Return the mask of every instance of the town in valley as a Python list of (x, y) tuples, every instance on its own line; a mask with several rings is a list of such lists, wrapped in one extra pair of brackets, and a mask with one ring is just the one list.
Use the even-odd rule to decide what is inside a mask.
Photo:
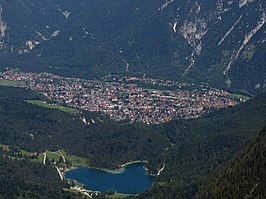
[(211, 88), (202, 85), (196, 86), (192, 83), (179, 82), (167, 80), (162, 80), (154, 78), (141, 77), (121, 77), (108, 75), (99, 80), (88, 80), (77, 78), (64, 77), (49, 73), (43, 73), (23, 72), (16, 70), (7, 70), (0, 73), (0, 79), (4, 80), (22, 82), (19, 86), (34, 90), (46, 96), (51, 102), (83, 110), (106, 113), (111, 119), (119, 121), (125, 120), (129, 120), (133, 122), (141, 121), (147, 124), (157, 124), (167, 122), (176, 118), (187, 119), (197, 118), (211, 111), (236, 105), (244, 100), (236, 99), (227, 91)]

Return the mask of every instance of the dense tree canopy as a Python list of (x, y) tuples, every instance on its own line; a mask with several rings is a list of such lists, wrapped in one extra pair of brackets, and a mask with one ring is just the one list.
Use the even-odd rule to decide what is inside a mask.
[[(115, 122), (100, 113), (84, 112), (80, 115), (74, 115), (57, 110), (48, 109), (26, 103), (25, 99), (38, 99), (43, 98), (34, 92), (23, 89), (0, 87), (0, 143), (18, 147), (23, 150), (42, 152), (46, 150), (52, 150), (65, 149), (68, 153), (87, 158), (89, 165), (95, 167), (115, 168), (120, 164), (133, 160), (149, 160), (148, 168), (150, 172), (155, 173), (165, 164), (165, 168), (151, 190), (139, 196), (139, 198), (195, 198), (200, 187), (208, 182), (209, 176), (234, 156), (234, 154), (253, 139), (266, 122), (266, 94), (262, 94), (247, 102), (235, 107), (217, 111), (198, 119), (188, 120), (175, 120), (171, 122), (159, 125), (147, 125), (140, 123)], [(95, 120), (95, 124), (88, 125), (81, 121), (82, 116), (88, 121)]]
[(164, 130), (173, 144), (163, 156), (163, 160), (166, 165), (165, 169), (157, 180), (155, 187), (138, 198), (195, 198), (200, 186), (205, 184), (208, 180), (210, 175), (224, 164), (226, 164), (235, 154), (249, 143), (253, 139), (257, 136), (259, 131), (266, 123), (266, 94), (264, 93), (248, 101), (235, 107), (222, 110), (212, 113), (204, 117), (195, 120), (183, 121), (177, 120), (163, 125)]
[(257, 139), (248, 147), (244, 150), (237, 156), (226, 166), (214, 175), (209, 184), (204, 188), (202, 190), (199, 195), (198, 199), (222, 199), (233, 198), (237, 199), (248, 198), (266, 198), (266, 150), (265, 146), (266, 140), (266, 127), (264, 127)]
[(11, 160), (8, 158), (2, 158), (3, 154), (0, 152), (0, 199), (15, 198), (28, 198), (51, 199), (49, 198), (61, 199), (65, 198), (66, 199), (82, 198), (81, 195), (76, 195), (68, 193), (62, 190), (65, 187), (69, 187), (68, 183), (61, 181), (55, 169), (50, 166), (47, 166), (30, 162), (25, 160), (21, 161)]
[[(118, 123), (99, 113), (84, 112), (80, 115), (73, 115), (56, 110), (49, 109), (29, 104), (24, 101), (26, 99), (38, 99), (38, 95), (23, 89), (7, 88), (0, 87), (0, 124), (2, 128), (0, 130), (0, 143), (17, 146), (24, 150), (42, 152), (46, 150), (52, 150), (65, 149), (68, 153), (81, 156), (87, 158), (90, 166), (109, 168), (114, 168), (121, 164), (134, 160), (147, 160), (151, 163), (149, 165), (155, 173), (156, 167), (160, 162), (160, 155), (166, 148), (170, 146), (170, 143), (159, 126), (149, 126), (141, 123), (129, 124), (125, 122)], [(84, 124), (81, 120), (84, 116), (87, 121), (95, 120), (95, 124)]]

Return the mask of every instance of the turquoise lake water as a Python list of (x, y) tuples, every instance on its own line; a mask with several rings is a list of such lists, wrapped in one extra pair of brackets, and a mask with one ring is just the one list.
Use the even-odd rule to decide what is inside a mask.
[(118, 192), (118, 193), (131, 194), (141, 193), (150, 188), (153, 184), (155, 177), (147, 174), (144, 168), (144, 163), (134, 163), (124, 167), (121, 172), (117, 173), (111, 173), (106, 171), (89, 168), (80, 167), (76, 169), (69, 171), (65, 173), (65, 178), (75, 180), (80, 183), (85, 184), (86, 188), (90, 190), (104, 192), (112, 190)]

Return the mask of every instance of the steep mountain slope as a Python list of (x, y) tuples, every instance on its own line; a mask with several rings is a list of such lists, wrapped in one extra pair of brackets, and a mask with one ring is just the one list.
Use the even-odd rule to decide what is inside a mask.
[[(11, 51), (17, 53), (27, 53), (15, 58), (20, 61), (17, 66), (25, 65), (30, 69), (52, 70), (58, 73), (90, 77), (100, 76), (107, 73), (132, 74), (156, 76), (178, 79), (191, 79), (195, 81), (204, 81), (216, 85), (241, 89), (258, 92), (265, 88), (265, 21), (265, 0), (219, 0), (213, 1), (193, 0), (189, 1), (181, 0), (149, 0), (145, 1), (93, 0), (75, 2), (70, 0), (45, 0), (39, 3), (28, 0), (22, 0), (14, 4), (0, 0), (1, 10), (1, 39), (4, 45), (1, 54)], [(20, 20), (14, 25), (12, 20), (14, 7), (20, 10), (17, 15)], [(21, 32), (13, 27), (22, 27), (26, 22), (33, 24)], [(6, 58), (2, 61), (3, 65), (16, 65), (13, 61)], [(43, 43), (36, 31), (41, 32), (48, 40)], [(11, 39), (7, 39), (7, 34), (14, 35)], [(19, 45), (12, 47), (13, 43), (19, 41)], [(34, 48), (36, 42), (41, 44)], [(30, 12), (30, 18), (25, 18)]]
[(245, 150), (241, 152), (241, 154), (234, 158), (234, 160), (222, 170), (217, 173), (215, 178), (211, 179), (209, 184), (203, 189), (199, 195), (199, 199), (209, 199), (238, 198), (265, 198), (266, 196), (266, 158), (266, 150), (265, 146), (266, 140), (266, 127), (260, 133), (257, 139)]
[(159, 177), (153, 189), (139, 196), (139, 198), (150, 198), (155, 199), (166, 198), (195, 198), (199, 188), (208, 180), (209, 176), (225, 163), (230, 160), (233, 156), (255, 137), (256, 137), (259, 131), (266, 123), (266, 94), (264, 93), (247, 102), (236, 107), (219, 111), (202, 118), (188, 121), (174, 121), (164, 125), (164, 129), (173, 145), (164, 153), (163, 160), (165, 164), (165, 168)]
[(22, 1), (0, 1), (0, 19), (1, 29), (0, 40), (1, 44), (0, 48), (1, 50), (1, 54), (7, 55), (28, 53), (31, 50), (37, 45), (53, 37), (53, 32), (56, 31), (55, 26), (60, 20), (63, 20), (63, 15), (59, 13), (57, 9), (47, 1), (43, 1), (35, 2), (28, 0)]

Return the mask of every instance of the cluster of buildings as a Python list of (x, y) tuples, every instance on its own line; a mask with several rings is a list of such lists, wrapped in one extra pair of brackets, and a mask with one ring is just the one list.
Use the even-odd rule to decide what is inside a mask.
[[(102, 80), (88, 80), (76, 78), (70, 78), (59, 76), (49, 73), (25, 73), (10, 70), (0, 73), (0, 77), (4, 79), (16, 81), (24, 81), (26, 87), (44, 94), (49, 99), (58, 103), (83, 110), (104, 112), (111, 118), (118, 121), (128, 119), (132, 121), (141, 121), (147, 124), (157, 124), (169, 121), (175, 118), (189, 119), (193, 118), (197, 118), (211, 110), (229, 107), (237, 105), (239, 101), (230, 98), (230, 93), (222, 90), (213, 89), (200, 86), (196, 89), (191, 84), (150, 78), (124, 77), (113, 77)], [(148, 88), (151, 85), (156, 86), (163, 86), (165, 89)], [(140, 84), (146, 86), (140, 86)]]
[(83, 194), (89, 197), (89, 198), (93, 198), (95, 196), (99, 196), (101, 193), (97, 191), (90, 191), (84, 188), (77, 185), (73, 186), (69, 189), (71, 190), (82, 193)]
[(102, 78), (105, 80), (109, 80), (121, 82), (138, 83), (138, 82), (143, 85), (143, 83), (148, 86), (152, 87), (153, 86), (157, 86), (167, 88), (178, 87), (176, 88), (182, 89), (182, 88), (194, 86), (194, 83), (190, 84), (186, 82), (181, 82), (169, 80), (160, 79), (145, 77), (145, 78), (126, 76), (128, 77), (122, 77), (114, 75), (109, 75)]

